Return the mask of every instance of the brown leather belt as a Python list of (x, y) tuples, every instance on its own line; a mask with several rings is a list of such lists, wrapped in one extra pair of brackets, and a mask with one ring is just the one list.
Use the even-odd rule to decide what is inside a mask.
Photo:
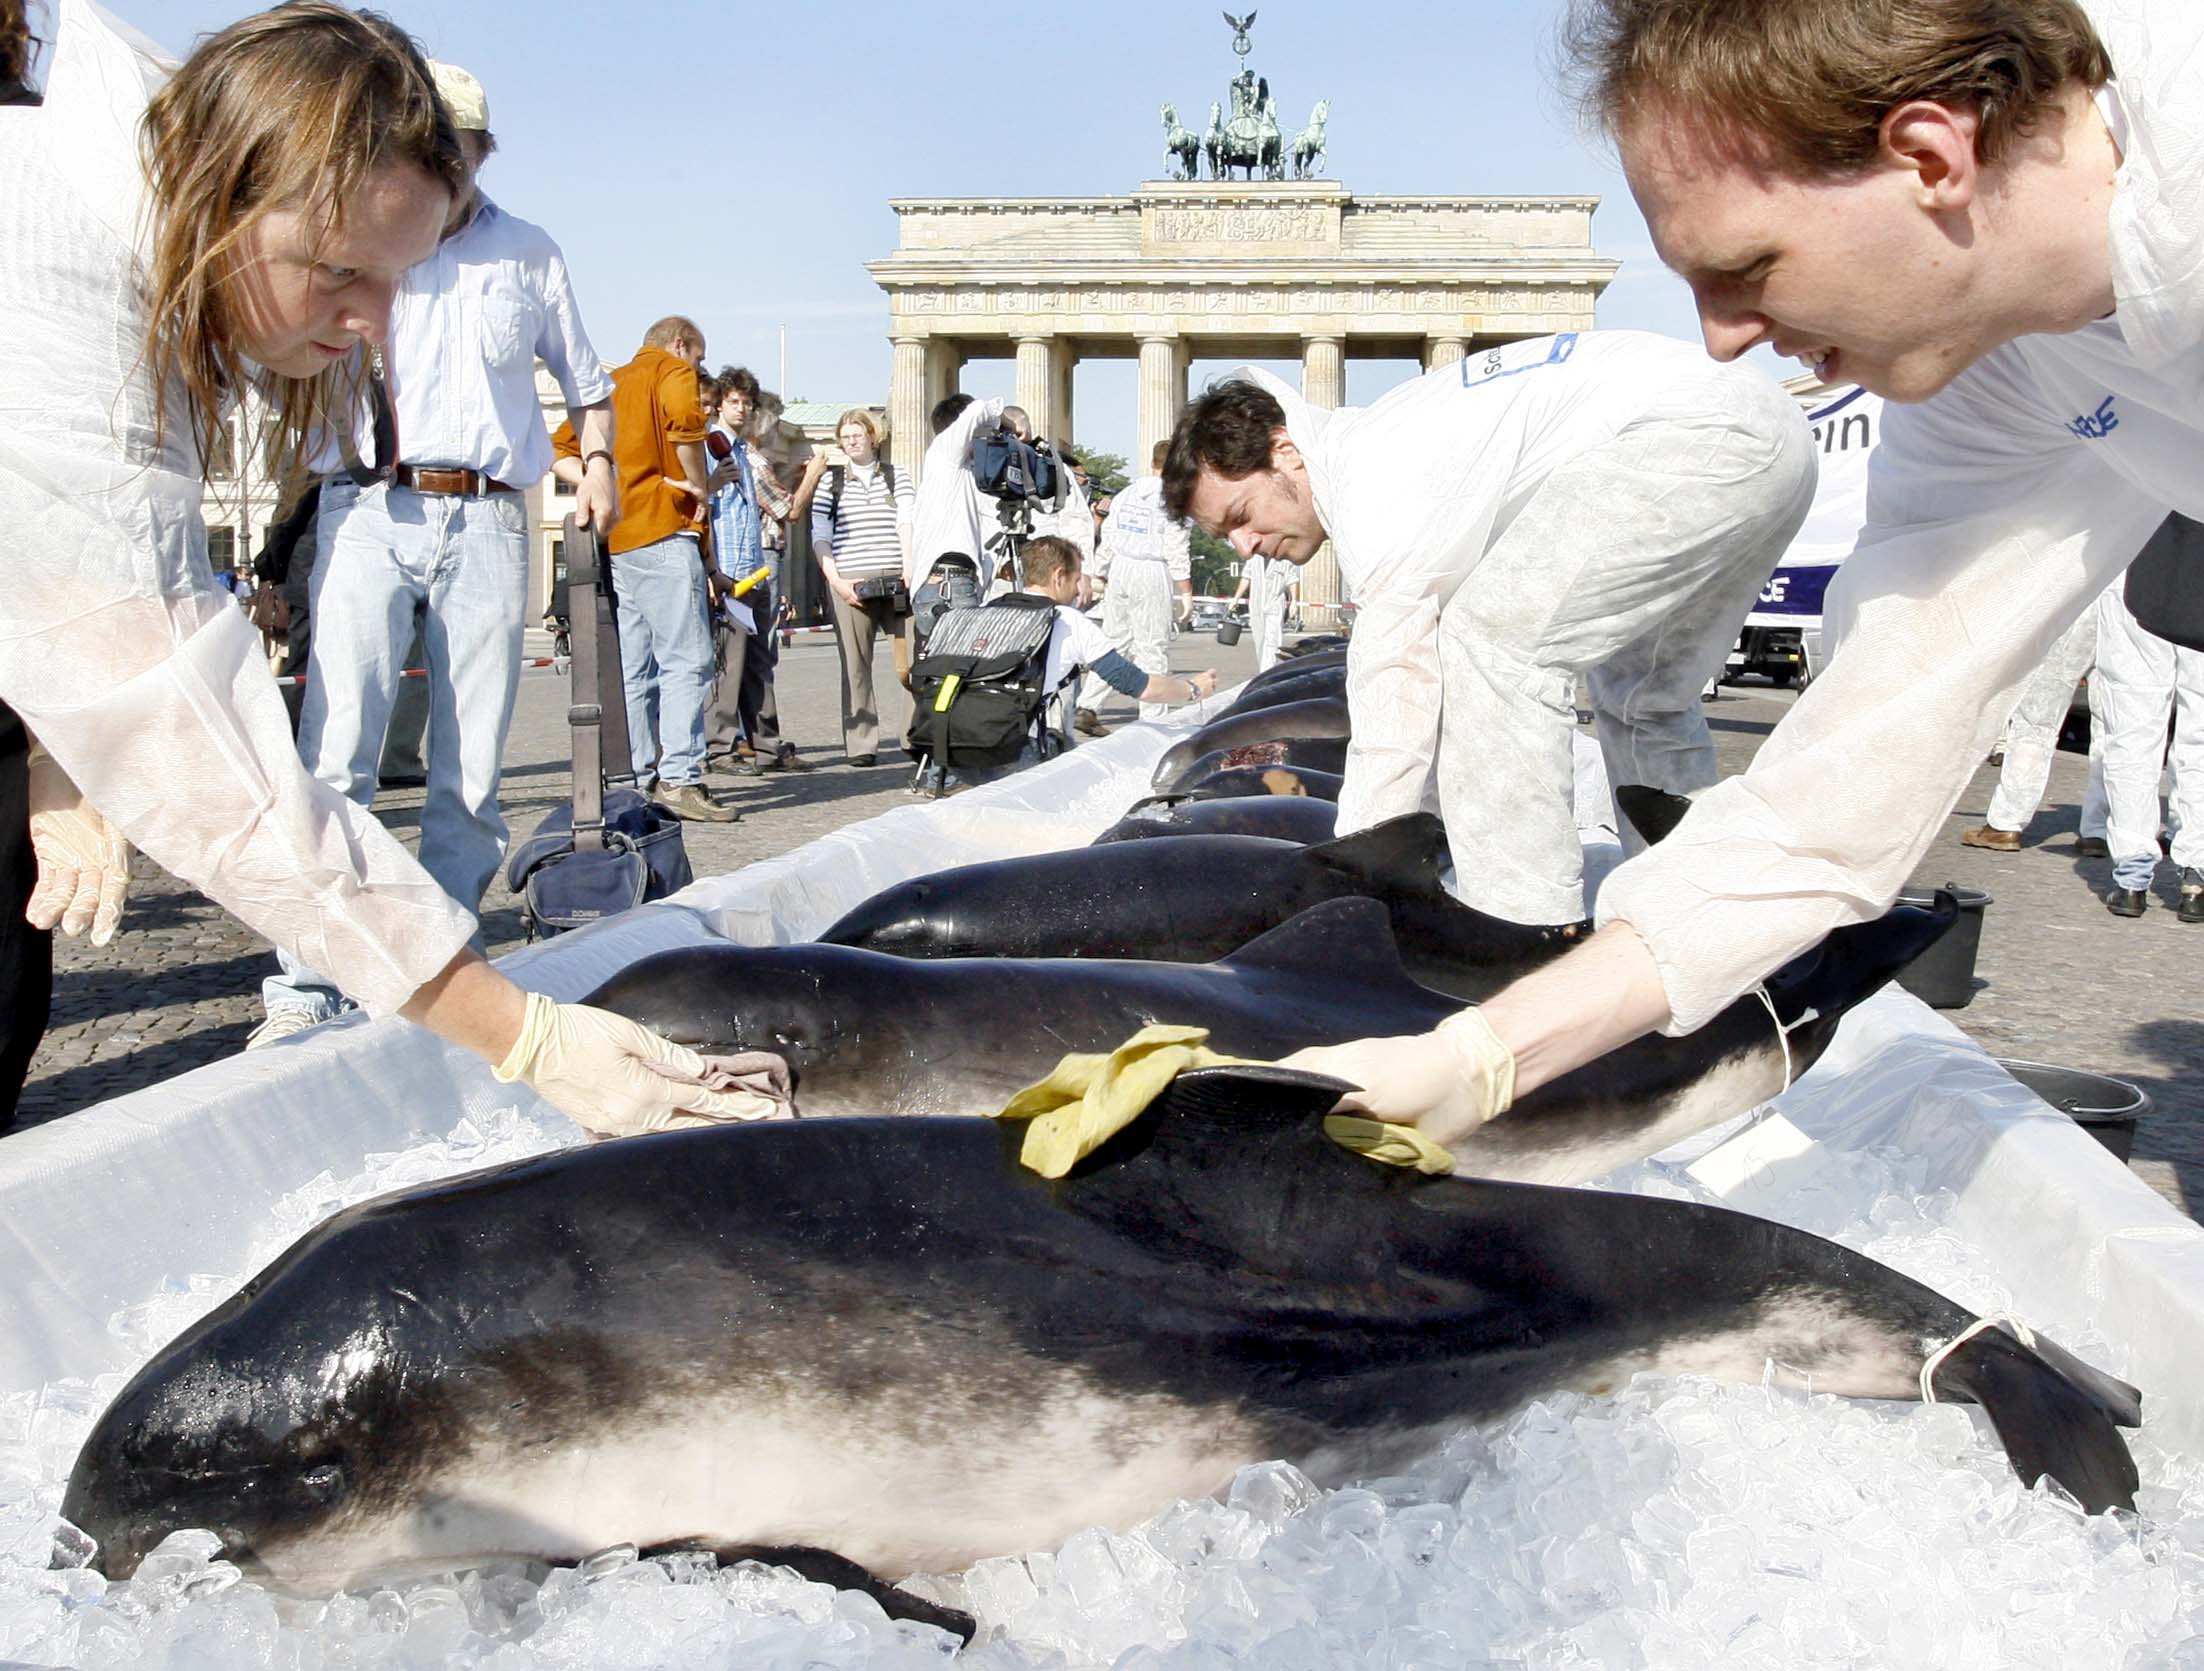
[(392, 471), (392, 479), (399, 485), (424, 494), (475, 496), (520, 491), (473, 469), (415, 466), (401, 463)]

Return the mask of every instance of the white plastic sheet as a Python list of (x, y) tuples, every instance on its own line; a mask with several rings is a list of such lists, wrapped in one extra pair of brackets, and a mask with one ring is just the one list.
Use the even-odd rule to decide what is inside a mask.
[[(0, 1142), (0, 1394), (120, 1367), (127, 1350), (106, 1332), (112, 1314), (155, 1293), (166, 1277), (235, 1270), (277, 1200), (323, 1171), (358, 1172), (366, 1156), (515, 1100), (476, 1060), (400, 1023), (353, 1022), (326, 1028), (278, 1049), (234, 1058)], [(1846, 1189), (1855, 1156), (1895, 1148), (1914, 1156), (1920, 1189), (1954, 1193), (1958, 1228), (1992, 1254), (2025, 1313), (2055, 1330), (2087, 1323), (2127, 1348), (2122, 1371), (2143, 1387), (2163, 1440), (2204, 1453), (2204, 1403), (2192, 1367), (2204, 1358), (2204, 1230), (2180, 1217), (2072, 1125), (2008, 1078), (1946, 1022), (1894, 987), (1850, 1016), (1824, 1060), (1778, 1103), (1779, 1114), (1700, 1151), (1694, 1173), (1743, 1209), (1798, 1222), (1819, 1195)], [(722, 935), (751, 944), (802, 939), (887, 883), (953, 864), (1082, 845), (1144, 793), (1156, 757), (1203, 716), (1194, 711), (1169, 724), (1129, 727), (1046, 766), (946, 801), (899, 809), (595, 928), (509, 957), (503, 965), (528, 985), (574, 999), (641, 955)], [(1587, 797), (1587, 847), (1611, 843), (1598, 797)]]

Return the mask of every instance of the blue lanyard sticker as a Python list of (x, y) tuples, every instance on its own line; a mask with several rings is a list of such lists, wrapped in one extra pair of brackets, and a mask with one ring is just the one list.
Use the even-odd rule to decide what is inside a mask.
[(1461, 363), (1462, 387), (1474, 388), (1499, 379), (1562, 364), (1572, 356), (1578, 341), (1578, 333), (1569, 332), (1546, 339), (1525, 339), (1503, 344), (1467, 357)]

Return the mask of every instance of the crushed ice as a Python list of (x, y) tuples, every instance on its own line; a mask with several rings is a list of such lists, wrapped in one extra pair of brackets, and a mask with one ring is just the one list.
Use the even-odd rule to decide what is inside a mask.
[[(1181, 1671), (1237, 1666), (1706, 1668), (1909, 1666), (2194, 1671), (2204, 1668), (2204, 1466), (2131, 1436), (2145, 1482), (2142, 1521), (2083, 1517), (2053, 1492), (2022, 1490), (1988, 1429), (1965, 1407), (1854, 1402), (1817, 1394), (1774, 1371), (1757, 1387), (1641, 1376), (1614, 1397), (1548, 1396), (1503, 1422), (1458, 1433), (1409, 1474), (1327, 1492), (1283, 1462), (1249, 1467), (1217, 1498), (1173, 1504), (1128, 1533), (1089, 1529), (1062, 1545), (911, 1582), (914, 1590), (977, 1615), (982, 1636), (961, 1660), (984, 1671), (1066, 1666)], [(460, 1667), (489, 1670), (936, 1667), (955, 1656), (952, 1639), (782, 1570), (613, 1550), (572, 1571), (506, 1564), (411, 1586), (310, 1602), (278, 1598), (241, 1576), (208, 1533), (175, 1533), (123, 1584), (90, 1570), (90, 1543), (56, 1512), (77, 1445), (125, 1375), (0, 1392), (0, 1662), (111, 1671)], [(368, 1164), (350, 1180), (324, 1173), (282, 1200), (244, 1272), (183, 1275), (112, 1319), (114, 1335), (140, 1360), (214, 1306), (297, 1236), (339, 1209), (388, 1190), (572, 1143), (572, 1128), (505, 1109)], [(1949, 1194), (1920, 1194), (1905, 1157), (1846, 1157), (1843, 1187), (1794, 1201), (1787, 1215), (1983, 1310), (2009, 1303), (1986, 1260), (1952, 1229)], [(1609, 1189), (1712, 1200), (1682, 1169), (1653, 1161), (1607, 1181)], [(2118, 1370), (2120, 1357), (2079, 1318), (2036, 1318), (2091, 1359)]]

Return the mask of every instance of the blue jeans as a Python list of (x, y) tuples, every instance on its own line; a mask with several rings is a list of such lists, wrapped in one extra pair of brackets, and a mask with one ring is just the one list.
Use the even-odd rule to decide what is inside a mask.
[(715, 668), (708, 618), (705, 578), (696, 537), (682, 532), (611, 558), (631, 752), (637, 784), (647, 790), (654, 778), (669, 787), (699, 783), (703, 777), (706, 714)]
[[(517, 689), (528, 576), (528, 539), (524, 500), (517, 493), (478, 498), (423, 494), (402, 487), (333, 481), (323, 488), (317, 531), (318, 557), (310, 583), (313, 636), (298, 739), (302, 761), (315, 776), (364, 808), (374, 803), (380, 757), (417, 618), (428, 677), (427, 796), (421, 818), (420, 863), (442, 890), (475, 910), (506, 849), (508, 831), (497, 806), (500, 764)], [(306, 1007), (326, 1016), (349, 1006), (331, 982), (286, 953), (279, 953), (280, 974), (263, 983), (265, 1005)]]

